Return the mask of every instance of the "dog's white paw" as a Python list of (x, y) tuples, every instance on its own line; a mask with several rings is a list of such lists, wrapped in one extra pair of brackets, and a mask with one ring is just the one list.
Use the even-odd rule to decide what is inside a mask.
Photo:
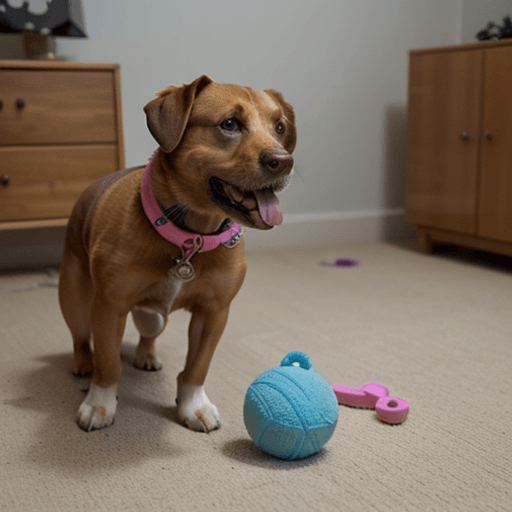
[(179, 386), (177, 402), (178, 404), (178, 414), (179, 420), (185, 424), (189, 428), (196, 431), (209, 432), (219, 428), (221, 424), (219, 413), (215, 405), (212, 404), (205, 392), (203, 386), (185, 385)]
[(79, 408), (76, 419), (77, 424), (84, 430), (88, 431), (99, 429), (110, 426), (113, 423), (117, 405), (117, 384), (106, 388), (100, 387), (91, 382), (87, 396)]

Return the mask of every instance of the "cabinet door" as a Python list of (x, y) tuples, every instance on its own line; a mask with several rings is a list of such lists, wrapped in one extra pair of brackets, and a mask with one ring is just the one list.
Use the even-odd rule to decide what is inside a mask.
[(482, 140), (480, 190), (478, 209), (478, 234), (483, 237), (490, 238), (506, 242), (512, 242), (512, 48), (504, 47), (485, 51), (485, 62), (484, 111), (482, 125)]
[(479, 50), (411, 54), (410, 64), (405, 197), (406, 221), (412, 224), (474, 235), (476, 228), (476, 216), (478, 156), (481, 104), (483, 52)]

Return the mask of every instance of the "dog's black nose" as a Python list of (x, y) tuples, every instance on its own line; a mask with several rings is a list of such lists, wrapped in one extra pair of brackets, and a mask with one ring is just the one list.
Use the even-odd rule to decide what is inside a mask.
[(262, 151), (259, 162), (263, 168), (275, 174), (288, 174), (292, 170), (294, 162), (292, 156), (285, 150), (281, 148), (273, 148)]

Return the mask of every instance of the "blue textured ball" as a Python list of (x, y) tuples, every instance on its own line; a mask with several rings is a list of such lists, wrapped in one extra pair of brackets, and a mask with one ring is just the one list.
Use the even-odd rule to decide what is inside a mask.
[(306, 354), (298, 351), (292, 351), (284, 358), (280, 367), (272, 368), (255, 379), (248, 389), (244, 404), (244, 422), (250, 436), (259, 449), (274, 456), (284, 459), (304, 458), (320, 451), (333, 434), (338, 420), (338, 404), (334, 391), (325, 378), (313, 371), (311, 360)]

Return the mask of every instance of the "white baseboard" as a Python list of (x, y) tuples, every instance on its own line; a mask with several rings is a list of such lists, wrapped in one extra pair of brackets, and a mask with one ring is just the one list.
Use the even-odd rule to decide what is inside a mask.
[(342, 212), (299, 214), (285, 214), (283, 224), (269, 231), (247, 230), (245, 235), (247, 251), (290, 248), (295, 248), (303, 246), (328, 245), (371, 242), (411, 238), (413, 234), (412, 228), (404, 223), (404, 211), (401, 207), (395, 209)]
[[(389, 209), (364, 211), (324, 213), (294, 214), (285, 215), (283, 224), (269, 231), (247, 229), (245, 236), (247, 250), (265, 250), (291, 248), (297, 248), (302, 246), (329, 245), (382, 241), (411, 238), (413, 234), (413, 229), (404, 223), (404, 209)], [(60, 264), (63, 246), (64, 228), (55, 228), (51, 230), (35, 230), (0, 234), (0, 270), (19, 268), (38, 268)]]

